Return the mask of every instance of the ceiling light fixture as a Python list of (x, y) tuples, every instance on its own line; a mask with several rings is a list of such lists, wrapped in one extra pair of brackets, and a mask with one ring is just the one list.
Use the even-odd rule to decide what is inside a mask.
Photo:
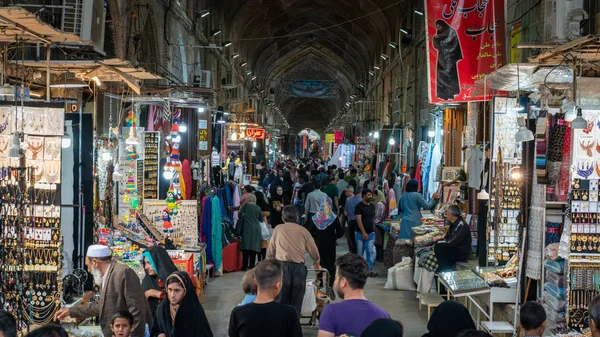
[(380, 67), (378, 66), (374, 66), (375, 71), (376, 70), (380, 70)]
[(88, 87), (88, 84), (76, 78), (75, 74), (74, 74), (70, 72), (63, 72), (58, 80), (51, 82), (50, 87), (53, 88), (79, 88)]
[(414, 10), (414, 13), (421, 16), (424, 16), (424, 13), (422, 11), (418, 10)]
[(221, 30), (219, 29), (211, 31), (211, 36), (213, 36), (213, 37), (218, 35), (221, 34)]
[(234, 59), (239, 57), (239, 53), (234, 53), (232, 56), (233, 60)]
[(389, 58), (390, 57), (385, 54), (381, 54), (380, 56), (382, 59), (387, 61)]
[(577, 116), (573, 121), (571, 125), (573, 129), (586, 129), (588, 125), (587, 121), (582, 117), (582, 110), (579, 106), (577, 109)]
[(253, 81), (256, 80), (257, 77), (255, 76), (253, 76), (251, 80)]
[(391, 47), (394, 49), (397, 49), (398, 48), (398, 44), (394, 42), (390, 42), (389, 45)]
[(409, 34), (407, 30), (403, 28), (401, 28), (400, 31), (405, 34), (408, 35)]
[(228, 47), (232, 45), (232, 42), (230, 41), (225, 41), (223, 45), (224, 49), (226, 47)]
[(247, 62), (242, 62), (240, 65), (240, 67), (243, 67), (247, 65)]
[(369, 71), (369, 74), (372, 76), (374, 76), (374, 72), (373, 71)]
[(201, 14), (201, 18), (203, 18), (207, 17), (210, 13), (211, 12), (207, 10), (205, 11)]

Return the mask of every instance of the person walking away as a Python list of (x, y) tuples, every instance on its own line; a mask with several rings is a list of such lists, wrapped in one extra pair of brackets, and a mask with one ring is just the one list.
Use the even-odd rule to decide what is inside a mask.
[(524, 331), (523, 335), (527, 337), (540, 337), (544, 336), (544, 331), (546, 327), (546, 322), (547, 316), (544, 307), (540, 303), (533, 301), (529, 301), (521, 306), (519, 317), (521, 329)]
[[(376, 253), (375, 261), (383, 262), (383, 251), (384, 237), (385, 233), (383, 229), (382, 230), (381, 225), (388, 217), (386, 202), (386, 197), (381, 189), (375, 189), (374, 194), (375, 213), (374, 222), (375, 236), (374, 245)], [(384, 182), (385, 185), (388, 182)]]
[(246, 271), (246, 272), (241, 281), (242, 289), (245, 295), (244, 299), (242, 301), (238, 306), (246, 305), (253, 302), (256, 298), (257, 290), (256, 285), (254, 281), (255, 274), (253, 269)]
[(142, 280), (142, 285), (153, 319), (160, 303), (166, 295), (165, 284), (167, 277), (178, 270), (168, 253), (162, 246), (154, 246), (147, 249), (142, 255), (142, 264), (145, 272), (145, 276)]
[(343, 301), (339, 303), (333, 303), (326, 306), (321, 315), (319, 327), (318, 337), (330, 337), (339, 336), (345, 334), (352, 334), (359, 337), (367, 327), (376, 320), (382, 318), (389, 319), (390, 315), (385, 310), (368, 300), (364, 294), (364, 290), (369, 272), (369, 268), (367, 262), (359, 255), (349, 253), (337, 258), (336, 265), (337, 271), (334, 286), (336, 292)]
[(190, 276), (184, 271), (177, 271), (169, 276), (166, 282), (167, 286), (168, 300), (161, 302), (157, 310), (155, 323), (152, 330), (151, 337), (186, 337), (190, 336), (199, 337), (212, 337), (213, 335), (207, 318), (204, 310), (195, 292)]
[(228, 333), (230, 337), (301, 337), (302, 333), (299, 318), (295, 309), (291, 306), (275, 302), (274, 299), (279, 293), (282, 287), (283, 267), (281, 262), (273, 259), (269, 259), (259, 262), (255, 270), (255, 282), (258, 288), (256, 300), (252, 303), (234, 308), (230, 316)]
[(332, 210), (335, 215), (336, 213), (336, 218), (332, 224), (334, 226), (336, 233), (336, 239), (343, 235), (343, 229), (341, 225), (339, 214), (339, 193), (337, 188), (336, 181), (335, 177), (331, 176), (324, 179), (328, 183), (321, 190), (332, 200), (332, 204), (333, 208)]
[(457, 337), (462, 331), (467, 330), (476, 329), (475, 325), (468, 310), (462, 303), (452, 300), (446, 300), (437, 307), (432, 314), (427, 326), (428, 332), (421, 337)]
[(271, 217), (270, 219), (271, 223), (271, 227), (274, 229), (278, 225), (283, 223), (282, 214), (282, 208), (286, 205), (284, 199), (283, 194), (284, 192), (282, 186), (277, 186), (276, 193), (271, 196), (270, 201)]
[(398, 239), (413, 239), (412, 228), (418, 226), (422, 225), (422, 218), (421, 209), (431, 210), (436, 206), (439, 196), (434, 192), (433, 198), (430, 202), (426, 202), (423, 197), (423, 195), (417, 192), (419, 182), (415, 179), (411, 179), (406, 186), (406, 192), (401, 195), (399, 208), (402, 213), (402, 220)]
[(439, 266), (439, 270), (445, 271), (452, 268), (453, 264), (459, 261), (466, 261), (471, 250), (472, 241), (470, 227), (463, 219), (459, 207), (455, 205), (450, 205), (446, 210), (446, 216), (447, 220), (450, 224), (450, 227), (443, 240), (438, 241), (434, 246), (434, 250)]
[[(255, 191), (254, 194), (257, 200), (257, 206), (259, 206), (262, 212), (263, 222), (268, 225), (269, 223), (268, 219), (270, 215), (271, 208), (269, 202), (264, 193), (260, 191)], [(258, 255), (258, 261), (266, 259), (266, 255), (268, 244), (268, 239), (266, 240), (261, 240), (261, 251)]]
[(349, 185), (345, 191), (347, 199), (344, 211), (344, 213), (348, 223), (347, 226), (346, 235), (349, 251), (350, 253), (357, 254), (356, 239), (355, 233), (357, 229), (357, 224), (356, 220), (355, 209), (358, 204), (362, 202), (362, 198), (361, 193), (354, 194), (355, 190), (353, 186)]
[(261, 239), (262, 241), (260, 222), (263, 220), (261, 208), (256, 205), (257, 200), (255, 195), (249, 195), (246, 202), (241, 208), (239, 216), (242, 218), (242, 228), (236, 228), (237, 233), (242, 235), (241, 236), (240, 248), (242, 252), (242, 272), (255, 267), (257, 254), (261, 252)]
[(278, 170), (277, 168), (272, 176), (271, 176), (269, 188), (270, 195), (273, 196), (276, 192), (277, 187), (281, 186), (282, 188), (283, 186), (283, 170), (282, 168), (278, 168)]
[(338, 180), (336, 186), (338, 190), (338, 198), (341, 198), (344, 193), (343, 192), (346, 188), (348, 186), (348, 182), (346, 181), (345, 180), (345, 175), (343, 172), (339, 172), (338, 175)]
[(404, 332), (404, 328), (402, 324), (398, 321), (391, 319), (387, 319), (381, 318), (376, 320), (367, 327), (363, 332), (360, 337), (403, 337)]
[(269, 245), (267, 254), (267, 258), (272, 259), (276, 259), (283, 263), (283, 281), (281, 290), (276, 299), (277, 303), (288, 304), (294, 307), (300, 317), (302, 304), (305, 292), (307, 275), (307, 269), (305, 265), (305, 254), (307, 251), (313, 261), (313, 269), (320, 269), (320, 258), (318, 250), (314, 240), (307, 229), (298, 224), (298, 212), (295, 206), (284, 206), (282, 214), (285, 223), (278, 226), (274, 230)]
[(282, 185), (283, 189), (283, 197), (285, 205), (289, 205), (291, 202), (292, 195), (293, 191), (293, 187), (294, 183), (292, 179), (291, 173), (289, 168), (284, 172), (283, 177)]
[(61, 308), (54, 314), (54, 321), (64, 320), (72, 317), (81, 320), (91, 317), (98, 317), (104, 336), (112, 336), (112, 331), (110, 327), (110, 321), (113, 315), (120, 311), (127, 310), (134, 316), (135, 327), (131, 333), (131, 337), (144, 337), (146, 324), (152, 324), (152, 317), (138, 276), (132, 269), (111, 259), (111, 252), (109, 246), (99, 245), (92, 245), (88, 247), (85, 260), (89, 271), (93, 276), (95, 285), (101, 287), (100, 300), (83, 304), (79, 304), (69, 308)]
[[(308, 194), (305, 206), (305, 212), (307, 227), (309, 231), (315, 239), (316, 244), (318, 248), (321, 264), (322, 267), (328, 270), (330, 276), (329, 281), (330, 286), (332, 286), (335, 275), (336, 242), (335, 228), (332, 224), (322, 230), (319, 230), (314, 223), (312, 217), (318, 212), (321, 207), (323, 200), (329, 197), (319, 189), (319, 183), (316, 181), (314, 191)], [(328, 295), (334, 299), (335, 295), (332, 290)]]
[(265, 184), (265, 177), (266, 179), (269, 172), (269, 170), (266, 166), (266, 164), (264, 160), (260, 162), (261, 167), (259, 170), (259, 187), (260, 185), (262, 191), (265, 192), (267, 191), (268, 183)]
[(375, 216), (375, 206), (371, 202), (373, 199), (373, 195), (370, 190), (364, 189), (362, 192), (362, 200), (355, 208), (355, 213), (357, 225), (355, 233), (356, 244), (357, 250), (357, 254), (365, 258), (369, 267), (369, 276), (374, 277), (379, 275), (373, 271), (373, 265), (376, 255), (376, 251), (374, 246), (375, 236), (375, 224), (374, 220)]

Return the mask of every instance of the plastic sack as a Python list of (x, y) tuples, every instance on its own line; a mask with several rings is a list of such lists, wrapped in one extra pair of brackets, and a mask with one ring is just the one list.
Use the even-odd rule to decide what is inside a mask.
[(301, 309), (301, 316), (304, 317), (311, 316), (313, 312), (317, 307), (316, 296), (316, 287), (312, 281), (306, 281), (306, 288)]
[(416, 287), (413, 278), (413, 265), (411, 257), (403, 257), (401, 262), (392, 267), (388, 269), (388, 274), (386, 283), (384, 287), (386, 289), (391, 289), (412, 291), (416, 291)]
[(259, 222), (261, 229), (261, 236), (262, 240), (267, 240), (271, 237), (271, 233), (268, 227), (265, 222), (261, 221), (262, 222)]

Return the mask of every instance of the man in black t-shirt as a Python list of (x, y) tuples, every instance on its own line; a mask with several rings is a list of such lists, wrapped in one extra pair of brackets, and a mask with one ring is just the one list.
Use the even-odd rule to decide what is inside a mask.
[(268, 259), (259, 262), (255, 269), (255, 275), (254, 280), (258, 288), (256, 299), (251, 303), (235, 308), (231, 314), (229, 324), (229, 337), (302, 337), (302, 332), (297, 311), (291, 306), (278, 303), (273, 300), (279, 293), (282, 287), (282, 262), (272, 259)]
[(363, 256), (366, 260), (369, 266), (369, 277), (375, 277), (379, 275), (373, 271), (373, 265), (376, 255), (376, 250), (374, 245), (375, 237), (375, 224), (374, 220), (375, 214), (375, 206), (371, 203), (373, 199), (373, 195), (371, 191), (367, 189), (363, 189), (362, 194), (362, 200), (355, 208), (355, 213), (357, 225), (355, 233), (356, 244), (357, 250), (357, 254)]

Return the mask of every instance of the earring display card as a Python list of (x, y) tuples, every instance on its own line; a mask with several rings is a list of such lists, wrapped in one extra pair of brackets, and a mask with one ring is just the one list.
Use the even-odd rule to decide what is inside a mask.
[(490, 222), (494, 235), (490, 235), (490, 241), (488, 251), (488, 261), (503, 265), (510, 259), (510, 257), (517, 253), (519, 237), (519, 228), (518, 217), (520, 213), (521, 203), (521, 183), (514, 181), (503, 181), (498, 184), (495, 181), (491, 192), (493, 196), (501, 196), (499, 202), (500, 210), (498, 218), (495, 216), (496, 212), (496, 202), (491, 201)]
[(160, 132), (144, 132), (144, 173), (143, 177), (144, 181), (143, 187), (144, 185), (143, 193), (144, 199), (158, 199), (158, 188), (159, 170)]
[[(173, 232), (171, 236), (175, 241), (187, 250), (194, 250), (198, 248), (198, 231), (197, 200), (183, 200), (177, 215), (171, 217)], [(144, 213), (153, 223), (156, 228), (161, 232), (163, 232), (163, 218), (162, 214), (164, 209), (167, 208), (167, 202), (163, 200), (144, 200), (143, 207)]]

